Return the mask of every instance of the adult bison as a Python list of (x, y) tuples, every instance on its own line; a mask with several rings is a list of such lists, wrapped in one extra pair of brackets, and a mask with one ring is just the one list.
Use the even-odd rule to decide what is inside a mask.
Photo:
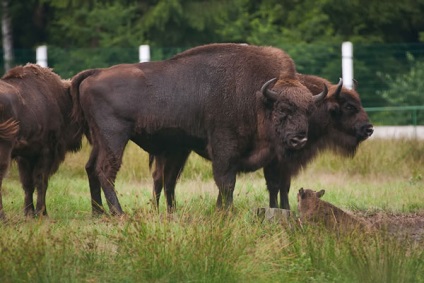
[[(72, 99), (70, 95), (70, 81), (64, 81), (49, 69), (32, 64), (13, 68), (0, 79), (0, 152), (1, 156), (0, 163), (0, 217), (4, 218), (1, 194), (1, 184), (12, 159), (16, 160), (18, 166), (20, 178), (25, 194), (25, 204), (24, 211), (26, 216), (47, 215), (45, 200), (49, 177), (57, 170), (59, 165), (64, 159), (66, 151), (77, 151), (81, 146), (82, 135), (78, 133), (80, 128), (71, 119), (72, 105)], [(35, 188), (37, 189), (37, 204), (34, 210), (33, 195)]]
[[(297, 74), (297, 79), (315, 95), (322, 91), (322, 85), (326, 85), (329, 90), (327, 98), (312, 114), (309, 120), (308, 140), (303, 148), (295, 151), (288, 149), (281, 159), (275, 158), (264, 167), (264, 174), (269, 194), (269, 205), (273, 208), (278, 207), (278, 196), (280, 192), (280, 208), (290, 209), (288, 195), (292, 178), (315, 157), (321, 151), (330, 149), (338, 153), (353, 157), (359, 144), (373, 134), (373, 128), (369, 121), (368, 117), (361, 104), (359, 94), (354, 90), (350, 90), (342, 86), (342, 79), (338, 85), (333, 85), (328, 81), (317, 76)], [(175, 206), (175, 187), (178, 177), (184, 166), (190, 151), (186, 150), (172, 155), (163, 154), (154, 156), (150, 155), (150, 167), (155, 161), (155, 167), (152, 175), (154, 182), (154, 197), (158, 206), (161, 190), (164, 186), (168, 210), (173, 210)], [(204, 151), (194, 150), (204, 157), (208, 158), (207, 153)]]
[(85, 70), (72, 78), (72, 94), (75, 99), (75, 116), (87, 123), (86, 133), (93, 146), (86, 168), (89, 180), (94, 214), (103, 212), (101, 193), (102, 188), (112, 214), (118, 215), (123, 213), (115, 192), (114, 181), (121, 164), (123, 152), (127, 142), (131, 140), (151, 154), (173, 156), (185, 151), (204, 150), (212, 161), (214, 179), (219, 189), (217, 206), (228, 208), (232, 203), (237, 172), (256, 170), (283, 156), (286, 148), (297, 150), (305, 145), (308, 128), (308, 117), (315, 107), (315, 102), (321, 102), (327, 93), (326, 89), (314, 99), (311, 93), (296, 77), (295, 65), (290, 57), (280, 49), (269, 47), (247, 46), (235, 44), (210, 44), (185, 51), (166, 61), (118, 65), (105, 69)]

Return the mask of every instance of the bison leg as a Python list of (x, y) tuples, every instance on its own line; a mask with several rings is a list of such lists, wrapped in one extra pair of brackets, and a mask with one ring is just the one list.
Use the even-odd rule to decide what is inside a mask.
[(34, 180), (33, 176), (34, 172), (34, 163), (28, 160), (21, 158), (17, 158), (17, 162), (19, 171), (20, 178), (23, 188), (25, 194), (24, 203), (24, 212), (25, 216), (34, 217), (35, 215), (35, 210), (33, 200), (33, 196), (35, 188)]
[(215, 182), (218, 187), (219, 191), (217, 202), (217, 208), (220, 209), (225, 208), (223, 209), (228, 209), (232, 206), (233, 200), (233, 194), (236, 181), (236, 170), (232, 168), (228, 165), (223, 167), (221, 163), (214, 161), (213, 164), (213, 173)]
[(285, 178), (283, 184), (280, 189), (280, 208), (290, 210), (289, 199), (289, 192), (291, 184), (291, 178), (289, 177), (287, 178)]
[(11, 158), (12, 146), (1, 144), (0, 147), (0, 153), (1, 157), (0, 162), (0, 220), (4, 220), (5, 218), (5, 214), (3, 209), (2, 196), (2, 182), (7, 172)]
[(124, 214), (124, 213), (117, 197), (115, 189), (115, 181), (117, 172), (118, 170), (116, 161), (110, 161), (111, 157), (108, 158), (99, 158), (96, 167), (96, 171), (100, 173), (98, 174), (100, 183), (104, 193), (109, 208), (112, 215), (116, 215), (118, 216)]
[(153, 195), (155, 208), (158, 210), (159, 208), (159, 203), (164, 181), (164, 166), (166, 162), (166, 157), (162, 155), (156, 155), (152, 158), (154, 158), (155, 165), (154, 170), (152, 174), (153, 182)]
[(104, 214), (104, 210), (102, 202), (101, 193), (101, 185), (97, 174), (95, 169), (98, 152), (98, 146), (94, 144), (91, 152), (90, 157), (85, 167), (86, 172), (88, 177), (91, 197), (92, 215), (97, 216)]
[(159, 203), (161, 192), (163, 187), (165, 187), (165, 194), (167, 202), (167, 209), (168, 213), (172, 213), (175, 209), (176, 205), (175, 198), (175, 187), (178, 179), (183, 169), (189, 155), (190, 151), (180, 151), (178, 152), (168, 153), (154, 156), (155, 163), (155, 167), (154, 171), (152, 175), (154, 182), (154, 186), (153, 193), (156, 207), (159, 208)]
[(0, 220), (4, 220), (5, 218), (4, 209), (3, 211), (2, 195), (2, 181), (3, 171), (1, 171), (0, 174), (1, 175), (0, 178)]
[(189, 155), (190, 151), (179, 151), (181, 152), (176, 152), (166, 157), (166, 160), (164, 168), (165, 195), (167, 200), (167, 209), (168, 213), (172, 213), (176, 208), (175, 193), (175, 189), (176, 183), (183, 169)]
[(46, 196), (48, 184), (48, 178), (45, 173), (40, 173), (42, 174), (37, 174), (37, 178), (36, 183), (37, 181), (36, 189), (37, 187), (37, 200), (35, 214), (37, 216), (44, 215), (42, 216), (47, 216), (46, 201)]
[(34, 167), (33, 177), (35, 186), (37, 190), (37, 200), (35, 214), (37, 216), (48, 216), (46, 205), (46, 196), (48, 187), (48, 183), (49, 177), (58, 169), (58, 165), (55, 161), (58, 157), (53, 150), (52, 151), (47, 147), (43, 149), (42, 154), (37, 162)]
[[(124, 214), (115, 191), (115, 181), (118, 170), (119, 171), (122, 161), (123, 152), (129, 139), (129, 134), (132, 128), (124, 122), (120, 122), (115, 120), (108, 121), (104, 120), (105, 125), (109, 125), (109, 126), (105, 127), (105, 131), (100, 131), (99, 135), (92, 144), (97, 144), (98, 148), (96, 157), (94, 157), (96, 161), (95, 169), (109, 207), (111, 214), (119, 216)], [(114, 131), (111, 130), (110, 126), (114, 124)]]
[(269, 194), (269, 206), (272, 208), (278, 208), (278, 193), (280, 193), (280, 208), (289, 210), (290, 208), (288, 197), (291, 179), (288, 170), (284, 170), (283, 166), (280, 166), (279, 162), (275, 160), (268, 165), (264, 167), (264, 175), (266, 182), (267, 187)]
[(4, 176), (7, 169), (7, 164), (4, 166), (0, 165), (0, 220), (4, 220), (5, 218), (4, 209), (3, 211), (2, 194), (2, 181)]

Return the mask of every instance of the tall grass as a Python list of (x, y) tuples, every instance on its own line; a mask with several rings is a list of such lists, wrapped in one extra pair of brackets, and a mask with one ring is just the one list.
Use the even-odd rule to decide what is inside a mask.
[[(262, 173), (243, 174), (238, 177), (235, 193), (234, 211), (222, 213), (215, 211), (217, 190), (213, 182), (210, 163), (192, 154), (177, 187), (177, 213), (166, 215), (163, 199), (159, 213), (152, 208), (151, 201), (152, 184), (146, 154), (130, 143), (126, 151), (123, 166), (118, 176), (116, 186), (120, 200), (128, 216), (122, 219), (91, 217), (89, 193), (84, 167), (90, 148), (86, 144), (81, 152), (69, 156), (56, 175), (51, 178), (47, 198), (49, 218), (27, 219), (22, 215), (23, 195), (15, 167), (11, 168), (8, 178), (4, 181), (3, 194), (4, 209), (8, 220), (0, 224), (0, 282), (244, 282), (424, 282), (424, 257), (423, 240), (395, 237), (383, 231), (364, 234), (339, 235), (317, 227), (307, 226), (299, 227), (294, 220), (290, 225), (259, 221), (252, 212), (252, 208), (267, 206), (268, 198)], [(393, 141), (371, 140), (363, 143), (354, 159), (341, 158), (329, 153), (322, 154), (293, 180), (290, 201), (296, 216), (296, 192), (300, 187), (326, 189), (325, 199), (345, 209), (367, 213), (378, 211), (390, 213), (418, 213), (424, 216), (424, 182), (422, 178), (424, 167), (424, 143), (416, 141)]]

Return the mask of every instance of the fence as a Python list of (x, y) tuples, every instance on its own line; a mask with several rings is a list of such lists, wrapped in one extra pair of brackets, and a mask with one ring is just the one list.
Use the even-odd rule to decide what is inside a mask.
[(411, 138), (424, 140), (424, 126), (419, 126), (424, 124), (424, 106), (399, 106), (397, 107), (366, 107), (365, 109), (374, 125), (374, 133), (371, 138)]
[[(387, 79), (388, 76), (394, 77), (409, 72), (413, 60), (424, 62), (424, 43), (422, 44), (353, 44), (353, 50), (342, 56), (342, 46), (338, 44), (288, 44), (284, 46), (278, 46), (287, 52), (295, 61), (298, 72), (317, 75), (328, 79), (336, 84), (341, 76), (346, 77), (346, 72), (342, 72), (342, 59), (353, 61), (352, 74), (347, 75), (346, 84), (354, 77), (359, 83), (358, 88), (362, 102), (369, 114), (374, 124), (381, 125), (424, 125), (424, 111), (422, 107), (423, 98), (409, 104), (418, 106), (392, 107), (397, 104), (390, 103), (380, 94), (389, 87)], [(88, 48), (66, 49), (49, 45), (45, 53), (41, 52), (39, 55), (47, 57), (48, 66), (53, 68), (55, 72), (64, 78), (69, 78), (84, 69), (106, 67), (121, 63), (131, 63), (149, 60), (153, 61), (166, 59), (190, 47), (170, 48), (149, 47), (113, 48)], [(37, 62), (36, 50), (15, 50), (15, 65), (24, 64), (28, 62)], [(417, 87), (413, 91), (415, 96), (420, 97), (424, 95), (421, 89)], [(398, 95), (412, 95), (404, 91)], [(0, 57), (0, 72), (3, 65)]]
[(420, 125), (424, 125), (424, 106), (401, 106), (397, 107), (366, 107), (365, 109), (371, 118), (373, 120), (377, 120), (379, 125), (410, 125), (415, 126)]

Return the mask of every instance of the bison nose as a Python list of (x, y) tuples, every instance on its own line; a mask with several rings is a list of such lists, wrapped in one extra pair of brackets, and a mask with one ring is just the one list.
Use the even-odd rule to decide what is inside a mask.
[(365, 139), (369, 137), (373, 134), (374, 130), (373, 129), (373, 125), (369, 123), (366, 124), (361, 127), (361, 134)]
[(293, 137), (289, 139), (288, 144), (289, 147), (293, 149), (299, 149), (306, 145), (307, 139), (306, 135), (299, 135), (294, 137)]

